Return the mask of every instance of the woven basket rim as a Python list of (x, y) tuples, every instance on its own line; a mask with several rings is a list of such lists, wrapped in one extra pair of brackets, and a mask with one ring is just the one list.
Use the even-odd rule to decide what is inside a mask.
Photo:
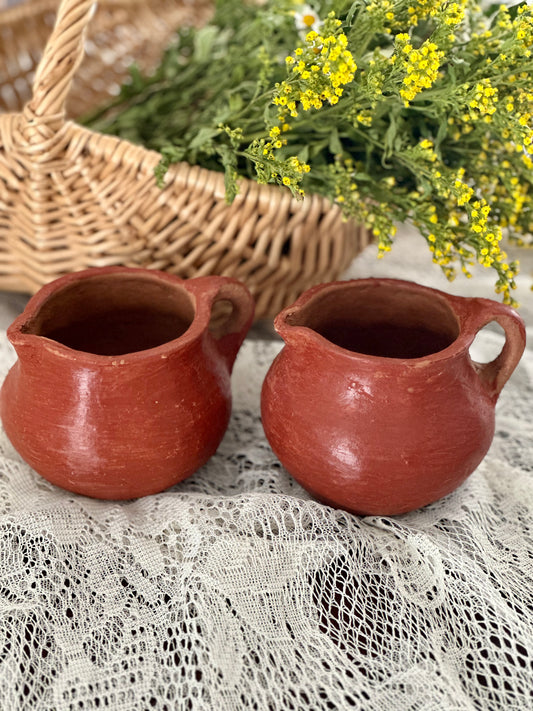
[[(104, 134), (82, 125), (71, 119), (64, 123), (65, 131), (89, 134), (89, 140), (86, 146), (90, 147), (93, 140), (98, 142), (98, 151), (127, 146), (127, 161), (139, 164), (140, 168), (153, 170), (159, 163), (161, 159), (161, 154), (140, 144), (135, 144), (127, 139), (109, 134)], [(198, 189), (225, 199), (226, 192), (223, 172), (210, 169), (185, 161), (180, 161), (170, 165), (167, 172), (162, 189), (169, 183), (176, 182), (185, 185), (193, 185)], [(246, 176), (239, 176), (237, 183), (240, 191), (234, 200), (243, 200), (252, 193), (256, 191), (260, 197), (266, 198), (270, 193), (286, 195), (287, 200), (295, 203), (304, 216), (314, 203), (323, 203), (329, 205), (334, 204), (326, 197), (316, 193), (306, 194), (301, 200), (292, 195), (288, 189), (277, 185), (260, 183)]]

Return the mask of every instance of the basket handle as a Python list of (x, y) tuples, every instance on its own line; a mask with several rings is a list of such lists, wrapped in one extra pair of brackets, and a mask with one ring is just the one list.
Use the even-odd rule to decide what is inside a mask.
[(74, 75), (84, 56), (84, 40), (86, 28), (91, 18), (96, 4), (94, 0), (61, 0), (56, 19), (55, 25), (35, 74), (31, 99), (25, 108), (25, 114), (29, 123), (44, 122), (51, 128), (58, 129), (64, 122), (66, 100)]

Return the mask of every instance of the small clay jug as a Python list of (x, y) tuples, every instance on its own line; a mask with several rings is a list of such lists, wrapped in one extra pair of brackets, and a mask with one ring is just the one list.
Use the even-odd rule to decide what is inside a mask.
[[(262, 421), (267, 438), (281, 463), (314, 497), (327, 504), (360, 514), (393, 515), (419, 508), (453, 491), (477, 468), (492, 442), (495, 422), (495, 404), (504, 385), (518, 363), (525, 346), (525, 324), (512, 308), (488, 299), (457, 297), (409, 282), (389, 279), (369, 279), (324, 284), (309, 290), (276, 317), (274, 326), (286, 344), (268, 371), (262, 390)], [(506, 340), (501, 354), (489, 364), (474, 363), (468, 351), (478, 331), (493, 320), (505, 330)]]
[(251, 323), (254, 309), (253, 299), (244, 285), (233, 279), (214, 276), (182, 280), (170, 274), (150, 270), (121, 267), (102, 267), (69, 274), (41, 288), (7, 332), (19, 358), (5, 379), (0, 396), (1, 415), (6, 434), (23, 458), (44, 478), (68, 490), (96, 498), (127, 499), (159, 492), (190, 476), (214, 454), (226, 430), (231, 410), (230, 376), (234, 360)]

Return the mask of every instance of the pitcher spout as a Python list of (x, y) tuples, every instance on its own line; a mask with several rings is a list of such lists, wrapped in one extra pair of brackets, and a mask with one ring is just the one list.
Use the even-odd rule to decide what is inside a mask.
[(14, 320), (7, 330), (7, 337), (10, 343), (13, 347), (22, 363), (31, 354), (37, 353), (40, 341), (41, 340), (39, 336), (31, 332), (31, 328), (23, 313), (18, 318)]
[(295, 347), (301, 346), (313, 338), (312, 331), (304, 323), (300, 323), (300, 309), (297, 307), (288, 307), (278, 314), (274, 320), (274, 327), (276, 331), (286, 344)]
[(314, 308), (314, 301), (324, 292), (335, 286), (335, 282), (330, 284), (320, 284), (309, 289), (303, 294), (292, 304), (283, 309), (276, 317), (274, 321), (274, 328), (286, 344), (294, 346), (301, 346), (313, 340), (316, 317), (313, 316)]
[[(324, 324), (330, 324), (338, 320), (339, 314), (343, 309), (338, 307), (339, 299), (339, 293), (345, 290), (347, 282), (332, 282), (325, 284), (319, 284), (307, 290), (291, 305), (282, 310), (274, 320), (274, 327), (286, 344), (300, 348), (313, 345), (320, 341), (320, 336), (324, 336)], [(349, 305), (345, 304), (344, 310), (347, 310)]]

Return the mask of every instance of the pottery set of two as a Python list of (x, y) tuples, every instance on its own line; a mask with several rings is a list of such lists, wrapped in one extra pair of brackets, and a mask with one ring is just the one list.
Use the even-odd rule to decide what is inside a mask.
[[(458, 297), (402, 280), (366, 279), (324, 284), (310, 289), (275, 318), (275, 328), (286, 343), (264, 379), (261, 397), (262, 424), (273, 451), (291, 475), (320, 501), (359, 514), (396, 514), (419, 508), (453, 491), (472, 473), (486, 454), (494, 435), (494, 407), (500, 392), (522, 356), (525, 345), (525, 326), (514, 310), (493, 300)], [(43, 477), (67, 490), (102, 499), (128, 499), (160, 492), (191, 475), (214, 454), (228, 426), (231, 408), (230, 376), (236, 356), (253, 320), (254, 302), (245, 285), (233, 279), (214, 276), (182, 280), (165, 272), (109, 266), (70, 274), (43, 287), (9, 328), (8, 337), (19, 357), (4, 381), (1, 393), (1, 417), (6, 433), (22, 457)], [(471, 360), (469, 349), (478, 331), (491, 321), (499, 322), (507, 335), (502, 352), (494, 361), (482, 365)]]

